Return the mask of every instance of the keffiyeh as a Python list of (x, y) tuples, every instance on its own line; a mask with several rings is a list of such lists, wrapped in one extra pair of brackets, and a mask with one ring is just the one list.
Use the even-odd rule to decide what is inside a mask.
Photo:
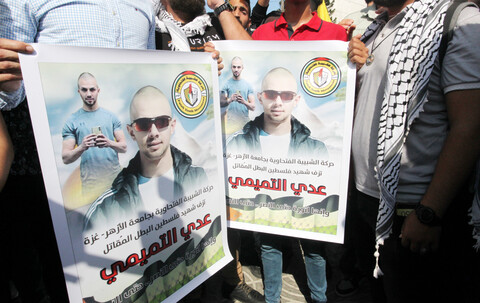
[(476, 173), (474, 193), (474, 197), (471, 209), (469, 210), (469, 214), (471, 217), (470, 225), (471, 223), (473, 226), (473, 237), (476, 241), (474, 247), (478, 252), (480, 249), (480, 161), (478, 161), (476, 168)]
[(172, 39), (171, 43), (169, 45), (170, 48), (175, 51), (190, 51), (189, 43), (187, 38), (198, 34), (203, 35), (205, 32), (207, 26), (212, 26), (211, 20), (209, 15), (205, 14), (198, 16), (193, 20), (185, 25), (174, 19), (172, 15), (166, 11), (162, 3), (158, 0), (155, 1), (152, 1), (156, 18), (156, 31), (163, 33), (169, 33)]
[[(377, 262), (374, 272), (375, 277), (383, 274), (378, 266), (379, 248), (390, 235), (392, 228), (399, 174), (403, 145), (412, 123), (422, 110), (424, 105), (428, 100), (427, 86), (433, 69), (442, 37), (443, 24), (446, 11), (449, 5), (449, 0), (419, 0), (406, 7), (404, 16), (394, 39), (389, 56), (387, 70), (387, 77), (381, 111), (379, 127), (377, 150), (377, 176), (379, 181), (380, 195), (380, 201), (376, 227), (376, 250), (375, 255)], [(383, 14), (369, 26), (362, 37), (363, 42), (367, 40), (380, 28), (388, 14)]]

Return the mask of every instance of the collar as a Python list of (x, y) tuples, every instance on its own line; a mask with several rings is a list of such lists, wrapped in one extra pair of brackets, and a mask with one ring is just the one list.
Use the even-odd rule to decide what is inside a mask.
[[(305, 26), (310, 28), (316, 31), (319, 31), (322, 25), (323, 21), (318, 17), (317, 12), (313, 11), (312, 14), (313, 17), (310, 20), (310, 21), (302, 25), (301, 27)], [(287, 28), (288, 27), (288, 23), (284, 17), (284, 13), (282, 13), (279, 19), (278, 19), (274, 21), (274, 25), (275, 29), (279, 29), (283, 27)]]

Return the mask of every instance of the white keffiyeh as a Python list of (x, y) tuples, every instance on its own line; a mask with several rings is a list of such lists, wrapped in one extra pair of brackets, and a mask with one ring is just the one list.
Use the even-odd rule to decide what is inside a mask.
[[(414, 119), (418, 117), (428, 99), (427, 87), (441, 41), (445, 13), (449, 5), (449, 0), (418, 0), (404, 8), (405, 13), (393, 42), (389, 56), (387, 70), (387, 76), (380, 117), (377, 150), (377, 176), (379, 181), (380, 195), (380, 201), (376, 229), (376, 250), (375, 255), (377, 262), (374, 272), (375, 277), (383, 274), (378, 266), (379, 248), (390, 235), (392, 228), (402, 151), (405, 140)], [(382, 18), (386, 18), (388, 14), (383, 14), (369, 26), (362, 37), (363, 42), (368, 40), (375, 32), (381, 28)]]
[(206, 13), (196, 17), (195, 19), (185, 25), (174, 19), (172, 15), (166, 11), (162, 3), (158, 0), (152, 0), (154, 8), (156, 25), (156, 31), (163, 33), (169, 33), (172, 39), (169, 45), (170, 48), (175, 51), (190, 51), (190, 46), (187, 38), (198, 34), (203, 35), (207, 26), (212, 26), (211, 20), (210, 16)]

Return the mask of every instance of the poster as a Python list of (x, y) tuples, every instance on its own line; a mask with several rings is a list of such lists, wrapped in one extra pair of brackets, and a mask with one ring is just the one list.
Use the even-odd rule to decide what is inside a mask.
[(347, 43), (338, 41), (292, 42), (255, 41), (251, 42), (220, 41), (215, 43), (224, 60), (225, 68), (219, 80), (220, 94), (225, 145), (224, 156), (225, 162), (227, 211), (229, 227), (339, 243), (343, 242), (354, 98), (355, 78), (355, 68), (347, 62)]
[(22, 71), (46, 188), (65, 275), (70, 302), (176, 302), (231, 260), (226, 240), (226, 222), (224, 196), (220, 111), (218, 97), (217, 67), (210, 54), (201, 54), (34, 45), (35, 55), (21, 55)]

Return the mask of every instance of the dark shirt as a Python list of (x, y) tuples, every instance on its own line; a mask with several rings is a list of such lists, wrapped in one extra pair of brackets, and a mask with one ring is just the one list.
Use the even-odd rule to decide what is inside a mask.
[[(187, 37), (190, 47), (191, 51), (195, 51), (204, 52), (204, 45), (206, 42), (218, 40), (226, 40), (219, 20), (211, 13), (209, 13), (211, 20), (212, 26), (207, 26), (203, 35), (199, 34), (191, 37)], [(169, 33), (161, 33), (156, 31), (155, 35), (156, 43), (156, 49), (161, 50), (170, 50), (169, 44), (171, 41), (171, 37)]]

